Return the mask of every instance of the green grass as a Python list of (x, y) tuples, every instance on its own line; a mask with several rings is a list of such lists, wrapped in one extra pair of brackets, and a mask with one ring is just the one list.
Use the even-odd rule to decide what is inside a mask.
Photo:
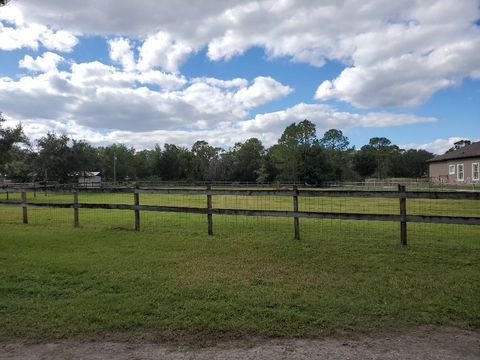
[[(292, 220), (219, 216), (214, 217), (215, 236), (206, 236), (206, 220), (204, 215), (142, 213), (142, 233), (133, 233), (133, 215), (131, 211), (80, 210), (81, 229), (72, 229), (73, 210), (29, 209), (30, 225), (21, 225), (21, 208), (0, 207), (0, 339), (22, 338), (47, 339), (121, 332), (145, 332), (166, 336), (180, 334), (198, 336), (242, 335), (246, 334), (272, 336), (306, 336), (320, 331), (359, 330), (433, 324), (441, 324), (480, 328), (480, 228), (472, 226), (409, 224), (409, 248), (398, 247), (398, 224), (383, 222), (316, 220), (301, 220), (302, 241), (293, 240)], [(395, 212), (399, 202), (394, 200), (325, 199), (300, 204), (311, 209), (334, 209), (338, 211)], [(437, 203), (429, 202), (410, 203), (411, 211), (479, 215), (478, 203), (452, 201)], [(264, 200), (234, 198), (218, 198), (214, 206), (233, 207), (291, 209), (291, 199), (280, 197)], [(142, 203), (188, 206), (206, 206), (204, 197), (142, 196)], [(134, 196), (94, 194), (81, 197), (81, 201), (131, 203)], [(65, 196), (47, 196), (48, 201), (71, 201)], [(45, 202), (45, 196), (38, 194), (36, 200)]]

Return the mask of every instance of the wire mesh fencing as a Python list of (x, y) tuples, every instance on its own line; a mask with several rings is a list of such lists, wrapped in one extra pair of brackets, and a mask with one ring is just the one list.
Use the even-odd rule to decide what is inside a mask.
[(171, 232), (184, 232), (186, 236), (204, 236), (207, 232), (223, 237), (236, 238), (253, 236), (301, 239), (309, 241), (353, 241), (371, 244), (396, 244), (403, 243), (401, 227), (405, 226), (409, 244), (425, 246), (459, 246), (480, 247), (480, 192), (422, 192), (408, 191), (404, 188), (375, 191), (361, 191), (348, 189), (318, 190), (291, 188), (254, 189), (208, 188), (198, 186), (180, 189), (171, 187), (162, 189), (134, 188), (110, 189), (106, 191), (79, 190), (45, 191), (26, 189), (13, 192), (0, 192), (0, 225), (26, 222), (35, 226), (60, 226), (98, 229), (153, 232), (166, 237)]

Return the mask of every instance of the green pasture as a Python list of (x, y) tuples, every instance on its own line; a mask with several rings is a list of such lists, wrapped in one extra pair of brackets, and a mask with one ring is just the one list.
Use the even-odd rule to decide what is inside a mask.
[[(294, 241), (292, 219), (229, 216), (214, 216), (214, 236), (207, 236), (206, 215), (141, 212), (142, 232), (133, 231), (133, 211), (80, 209), (80, 228), (73, 229), (73, 209), (29, 209), (29, 225), (22, 225), (22, 208), (0, 206), (0, 340), (24, 338), (38, 340), (72, 337), (92, 338), (108, 334), (132, 334), (145, 333), (162, 338), (188, 338), (199, 339), (249, 335), (274, 336), (307, 336), (320, 333), (406, 327), (429, 323), (480, 329), (480, 228), (476, 226), (421, 224), (408, 224), (409, 248), (399, 247), (399, 224), (390, 222), (323, 220), (300, 219), (302, 240)], [(398, 213), (398, 199), (330, 198), (300, 198), (301, 210), (379, 213)], [(480, 216), (480, 207), (476, 201), (408, 200), (408, 212), (432, 215)], [(292, 210), (291, 197), (214, 197), (214, 207)], [(141, 204), (206, 207), (206, 196), (162, 195), (141, 194)], [(133, 204), (133, 194), (80, 194), (80, 202)], [(71, 203), (71, 195), (29, 194), (29, 201)], [(19, 199), (19, 195), (10, 195), (11, 200)]]

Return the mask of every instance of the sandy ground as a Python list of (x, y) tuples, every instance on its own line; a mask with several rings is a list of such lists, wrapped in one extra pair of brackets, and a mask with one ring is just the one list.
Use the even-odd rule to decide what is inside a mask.
[(468, 331), (442, 327), (423, 327), (415, 329), (385, 333), (376, 333), (305, 339), (257, 339), (259, 338), (223, 341), (213, 346), (203, 347), (133, 340), (127, 341), (91, 341), (69, 340), (47, 343), (33, 343), (17, 342), (0, 344), (0, 359), (167, 359), (196, 359), (265, 359), (269, 360), (286, 359), (407, 359), (440, 359), (444, 360), (455, 359), (480, 359), (480, 331)]

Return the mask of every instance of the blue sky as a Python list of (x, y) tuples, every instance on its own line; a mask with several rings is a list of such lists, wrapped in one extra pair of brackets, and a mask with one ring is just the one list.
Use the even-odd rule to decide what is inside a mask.
[(461, 138), (480, 140), (480, 15), (478, 1), (430, 0), (406, 0), (397, 4), (385, 0), (303, 1), (288, 0), (238, 1), (207, 0), (197, 5), (184, 0), (175, 1), (84, 1), (81, 9), (72, 9), (68, 2), (13, 0), (0, 10), (0, 109), (11, 125), (21, 121), (28, 135), (34, 140), (53, 130), (100, 146), (118, 141), (141, 149), (168, 142), (189, 146), (199, 138), (225, 148), (251, 137), (258, 137), (267, 145), (273, 144), (287, 125), (307, 118), (316, 124), (319, 138), (329, 128), (341, 129), (358, 148), (375, 136), (385, 136), (394, 143), (409, 148), (423, 148), (440, 154)]

